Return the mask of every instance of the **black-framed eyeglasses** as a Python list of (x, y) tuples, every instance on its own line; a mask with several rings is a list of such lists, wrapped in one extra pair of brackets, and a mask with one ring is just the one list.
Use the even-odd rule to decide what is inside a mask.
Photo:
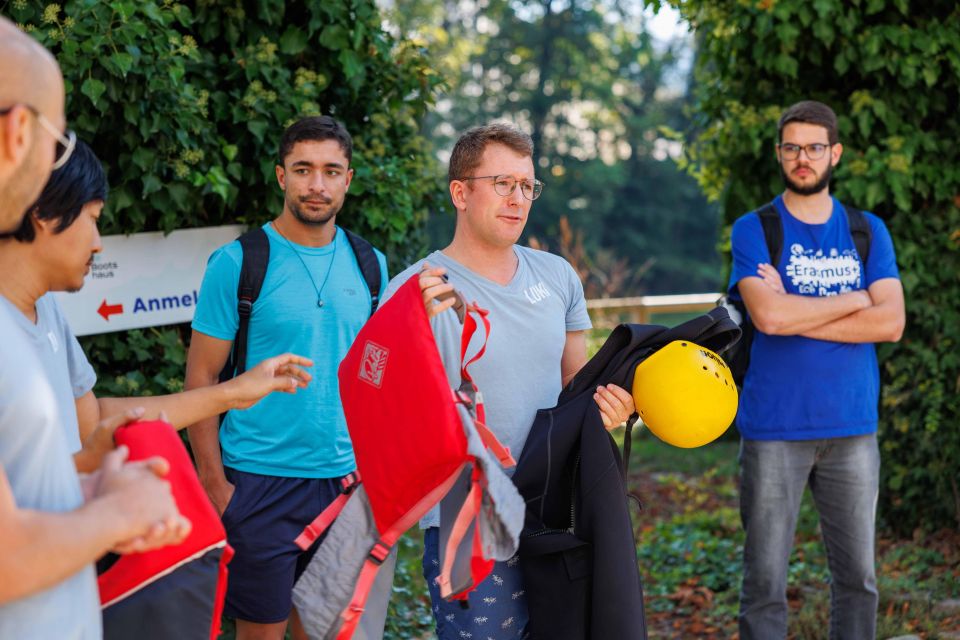
[(787, 160), (798, 160), (801, 150), (804, 151), (808, 159), (813, 160), (817, 160), (821, 159), (829, 148), (834, 145), (822, 143), (813, 143), (805, 145), (801, 145), (790, 143), (785, 143), (777, 145), (783, 158)]
[(76, 135), (73, 131), (68, 129), (61, 133), (39, 110), (32, 106), (27, 104), (20, 105), (16, 104), (0, 110), (0, 116), (4, 116), (8, 114), (17, 106), (22, 106), (32, 113), (37, 119), (39, 123), (56, 141), (55, 161), (52, 167), (54, 171), (64, 166), (71, 156), (76, 145)]
[(463, 177), (458, 179), (464, 181), (471, 180), (492, 179), (495, 192), (499, 195), (505, 197), (513, 194), (518, 184), (520, 185), (521, 193), (525, 198), (531, 201), (535, 200), (540, 196), (545, 185), (539, 180), (517, 180), (514, 176), (503, 174), (505, 175)]

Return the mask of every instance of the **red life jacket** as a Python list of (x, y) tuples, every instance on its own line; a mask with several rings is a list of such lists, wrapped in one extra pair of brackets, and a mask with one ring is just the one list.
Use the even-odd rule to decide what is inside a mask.
[[(366, 323), (339, 368), (341, 398), (356, 457), (358, 473), (345, 480), (344, 494), (296, 540), (303, 549), (310, 546), (334, 520), (348, 500), (365, 500), (365, 506), (347, 507), (353, 530), (336, 530), (344, 522), (337, 521), (310, 564), (323, 564), (323, 571), (309, 566), (295, 589), (293, 598), (310, 637), (352, 638), (380, 566), (400, 536), (422, 518), (461, 478), (468, 478), (468, 490), (450, 534), (447, 548), (450, 560), (442, 567), (440, 584), (445, 598), (462, 598), (492, 571), (493, 560), (484, 557), (478, 520), (487, 485), (484, 468), (468, 450), (468, 438), (460, 408), (467, 407), (483, 442), (500, 460), (512, 462), (507, 451), (482, 424), (483, 412), (478, 393), (466, 369), (483, 354), (483, 348), (468, 361), (464, 360), (471, 337), (481, 325), (488, 336), (490, 327), (485, 310), (466, 304), (461, 348), (462, 384), (459, 390), (451, 390), (421, 296), (417, 275), (412, 276)], [(456, 549), (470, 549), (472, 581), (460, 592), (453, 592), (449, 578)], [(339, 619), (330, 619), (330, 601), (323, 604), (327, 611), (313, 617), (308, 608), (322, 599), (329, 600), (331, 591), (353, 593), (349, 601), (338, 604)], [(360, 558), (350, 558), (357, 537), (368, 536)], [(341, 576), (353, 587), (345, 590), (329, 583), (332, 575)], [(311, 589), (302, 587), (308, 581), (315, 581)], [(354, 491), (361, 478), (363, 491)]]
[(115, 443), (129, 447), (131, 462), (159, 455), (170, 463), (168, 478), (179, 511), (192, 522), (191, 532), (183, 542), (151, 551), (122, 555), (98, 577), (102, 607), (105, 639), (135, 638), (141, 640), (208, 637), (214, 639), (220, 634), (220, 621), (226, 588), (227, 564), (234, 553), (226, 542), (226, 534), (219, 517), (204, 491), (185, 448), (176, 431), (166, 421), (137, 422), (118, 428), (115, 434)]

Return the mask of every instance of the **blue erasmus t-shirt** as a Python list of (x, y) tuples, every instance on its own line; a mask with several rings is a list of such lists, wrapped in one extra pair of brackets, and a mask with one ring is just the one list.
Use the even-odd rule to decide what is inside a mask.
[[(317, 248), (287, 243), (268, 223), (263, 226), (270, 243), (270, 262), (260, 295), (253, 307), (249, 328), (247, 368), (252, 368), (266, 358), (289, 352), (313, 359), (312, 381), (294, 394), (272, 393), (247, 410), (228, 412), (219, 432), (224, 464), (245, 472), (274, 476), (304, 478), (330, 478), (344, 475), (356, 468), (353, 451), (340, 400), (337, 367), (370, 314), (370, 294), (345, 234), (338, 228), (332, 244)], [(208, 262), (191, 328), (218, 339), (233, 341), (238, 327), (237, 290), (243, 252), (237, 240), (215, 251)], [(381, 292), (386, 288), (387, 272), (384, 254), (376, 251), (382, 274)], [(323, 308), (318, 308), (316, 286), (322, 286)]]
[[(796, 336), (771, 336), (757, 330), (752, 345), (750, 365), (744, 381), (736, 423), (744, 438), (762, 440), (802, 440), (861, 435), (876, 432), (878, 418), (879, 376), (875, 347), (872, 343), (841, 343)], [(873, 233), (867, 265), (862, 265), (849, 230), (849, 223), (841, 204), (834, 198), (831, 217), (824, 224), (808, 224), (796, 219), (786, 208), (781, 196), (773, 200), (783, 224), (783, 246), (777, 267), (787, 294), (824, 297), (867, 288), (879, 279), (899, 278), (892, 240), (882, 220), (870, 213), (864, 213)], [(728, 290), (736, 295), (736, 284), (745, 277), (756, 276), (758, 264), (771, 261), (757, 212), (750, 212), (739, 218), (732, 227), (733, 265)]]

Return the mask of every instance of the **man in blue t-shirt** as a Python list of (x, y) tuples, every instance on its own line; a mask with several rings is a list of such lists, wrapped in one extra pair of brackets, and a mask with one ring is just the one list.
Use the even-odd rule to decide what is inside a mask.
[(740, 610), (740, 636), (743, 640), (785, 638), (787, 630), (786, 573), (803, 491), (809, 484), (820, 518), (831, 574), (831, 638), (874, 638), (878, 597), (874, 565), (875, 516), (880, 462), (876, 435), (879, 392), (879, 374), (874, 343), (899, 341), (904, 327), (904, 300), (891, 238), (882, 220), (865, 212), (872, 240), (865, 265), (858, 254), (844, 206), (830, 195), (828, 181), (844, 150), (838, 140), (836, 115), (827, 105), (808, 100), (789, 107), (780, 118), (777, 156), (786, 190), (773, 201), (784, 234), (779, 259), (771, 258), (757, 211), (737, 219), (732, 230), (733, 264), (729, 292), (742, 297), (756, 329), (736, 422), (741, 433), (741, 515), (746, 534)]
[[(350, 244), (335, 222), (353, 177), (351, 137), (342, 124), (327, 116), (305, 118), (288, 127), (281, 140), (276, 176), (285, 198), (282, 214), (262, 227), (269, 239), (270, 259), (261, 292), (252, 308), (246, 362), (249, 368), (281, 349), (302, 354), (315, 361), (312, 384), (295, 395), (275, 394), (243, 412), (228, 412), (219, 430), (215, 417), (188, 428), (201, 480), (220, 513), (236, 555), (231, 563), (225, 614), (237, 619), (237, 638), (282, 638), (292, 610), (292, 586), (318, 545), (302, 553), (293, 540), (340, 492), (339, 480), (356, 467), (339, 395), (337, 367), (369, 315), (372, 299)], [(238, 327), (237, 292), (243, 253), (238, 241), (219, 248), (209, 260), (196, 308), (185, 382), (188, 388), (214, 384), (230, 353)], [(385, 257), (377, 251), (383, 288), (387, 281)]]

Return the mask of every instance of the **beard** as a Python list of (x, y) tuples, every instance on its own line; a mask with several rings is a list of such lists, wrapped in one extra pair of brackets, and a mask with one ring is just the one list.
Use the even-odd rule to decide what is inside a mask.
[[(823, 174), (815, 183), (807, 186), (796, 182), (784, 171), (782, 163), (780, 169), (781, 176), (785, 184), (787, 189), (801, 196), (810, 196), (821, 192), (828, 187), (832, 176), (832, 165), (828, 164), (827, 168)], [(811, 171), (814, 170), (809, 167), (805, 167)]]
[(317, 210), (308, 210), (305, 202), (298, 198), (293, 198), (287, 195), (286, 200), (287, 206), (295, 218), (301, 223), (312, 226), (323, 226), (330, 222), (339, 212), (342, 207), (342, 201), (338, 203), (329, 198), (323, 201), (325, 206)]

